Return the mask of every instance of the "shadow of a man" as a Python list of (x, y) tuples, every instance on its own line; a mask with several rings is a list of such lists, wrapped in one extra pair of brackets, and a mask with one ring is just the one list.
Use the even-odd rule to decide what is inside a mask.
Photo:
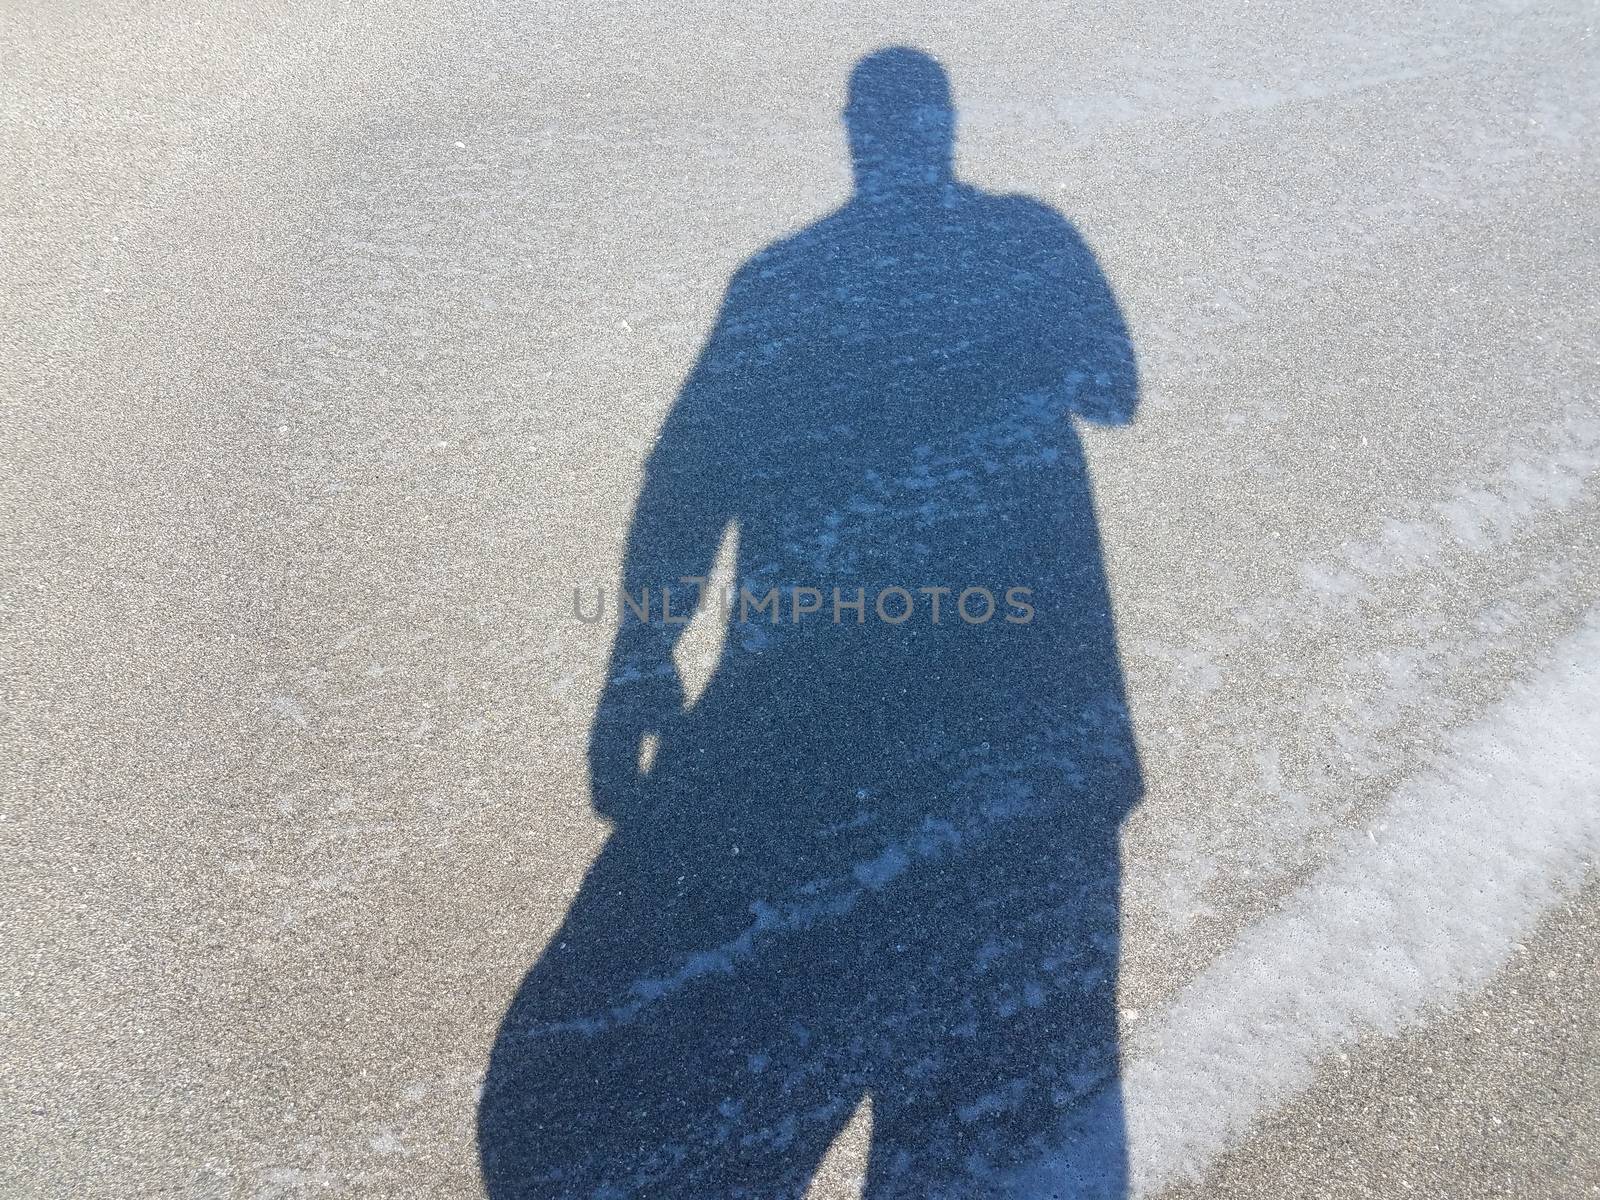
[[(985, 1178), (1038, 1151), (1076, 1110), (1097, 1110), (1096, 1193), (1122, 1192), (1124, 1152), (1117, 1094), (1118, 825), (1142, 791), (1087, 471), (1072, 419), (1129, 422), (1138, 395), (1134, 358), (1119, 310), (1087, 247), (1051, 208), (966, 187), (953, 176), (953, 117), (945, 72), (925, 54), (897, 47), (867, 56), (853, 72), (846, 118), (857, 188), (842, 209), (752, 258), (732, 280), (721, 315), (651, 454), (625, 552), (624, 591), (651, 594), (651, 620), (623, 613), (590, 742), (594, 804), (615, 826), (560, 929), (512, 1002), (492, 1054), (478, 1118), (482, 1171), (492, 1197), (785, 1197), (802, 1195), (828, 1147), (865, 1099), (872, 1104), (867, 1196), (974, 1195)], [(660, 589), (674, 589), (677, 612), (731, 541), (741, 595), (724, 616), (725, 648), (702, 694), (688, 707), (673, 654), (684, 627), (662, 620)]]

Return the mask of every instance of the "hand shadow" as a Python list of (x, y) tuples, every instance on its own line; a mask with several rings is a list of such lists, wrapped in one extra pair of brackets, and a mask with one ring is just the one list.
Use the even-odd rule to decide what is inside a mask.
[[(896, 47), (867, 56), (853, 71), (846, 117), (857, 187), (842, 209), (752, 258), (732, 279), (720, 317), (653, 450), (632, 522), (622, 584), (633, 598), (650, 589), (652, 620), (623, 613), (590, 742), (594, 804), (615, 826), (558, 932), (514, 999), (492, 1053), (478, 1119), (482, 1172), (491, 1197), (800, 1197), (829, 1145), (865, 1097), (873, 1106), (866, 1196), (974, 1195), (986, 1178), (1041, 1151), (1076, 1112), (1100, 1112), (1083, 1186), (1099, 1196), (1126, 1190), (1114, 1000), (1118, 960), (1118, 827), (1142, 791), (1087, 471), (1073, 419), (1128, 423), (1138, 398), (1134, 356), (1116, 303), (1089, 250), (1060, 215), (1031, 199), (985, 194), (954, 179), (952, 110), (943, 69), (922, 53)], [(671, 651), (683, 628), (660, 620), (660, 588), (705, 575), (730, 528), (747, 603), (728, 612), (723, 656), (698, 702), (686, 712)], [(638, 765), (646, 734), (661, 745), (647, 774)], [(779, 588), (779, 620), (751, 603)]]

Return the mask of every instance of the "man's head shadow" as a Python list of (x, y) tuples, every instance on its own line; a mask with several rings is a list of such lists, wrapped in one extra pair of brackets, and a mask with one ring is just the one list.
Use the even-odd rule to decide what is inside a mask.
[(954, 179), (954, 109), (947, 77), (937, 62), (919, 51), (898, 47), (877, 52), (860, 61), (851, 73), (844, 116), (857, 195), (869, 198), (888, 194), (921, 192), (941, 188)]
[[(743, 265), (648, 459), (611, 612), (619, 624), (589, 740), (594, 805), (615, 827), (562, 924), (510, 1005), (491, 1057), (478, 1121), (484, 1178), (493, 1196), (799, 1196), (850, 1114), (872, 1104), (868, 1196), (958, 1194), (1040, 1152), (1081, 1109), (1099, 1112), (1088, 1194), (1118, 1195), (1123, 1175), (1114, 1000), (1118, 951), (1117, 826), (1142, 791), (1087, 466), (1073, 423), (1131, 421), (1138, 394), (1132, 347), (1114, 296), (1077, 231), (1046, 205), (961, 185), (953, 173), (954, 110), (943, 68), (920, 51), (892, 47), (864, 58), (851, 75), (844, 117), (857, 188), (847, 204)], [(683, 627), (663, 619), (662, 593), (703, 577), (730, 543), (736, 592), (721, 622), (722, 652), (698, 702), (685, 705), (677, 662)], [(640, 748), (660, 741), (647, 771)]]

